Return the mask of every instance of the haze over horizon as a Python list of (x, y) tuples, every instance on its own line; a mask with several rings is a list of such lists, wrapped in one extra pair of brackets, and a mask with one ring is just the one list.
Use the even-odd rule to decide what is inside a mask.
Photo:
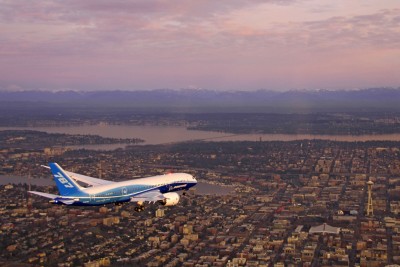
[(264, 89), (282, 91), (297, 89), (328, 89), (332, 90), (379, 87), (399, 87), (400, 51), (400, 2), (395, 0), (338, 0), (334, 1), (292, 0), (246, 1), (242, 0), (200, 1), (144, 1), (101, 0), (93, 1), (49, 1), (0, 0), (0, 90), (76, 90), (85, 91), (108, 90), (147, 90), (165, 88), (199, 88), (228, 91)]

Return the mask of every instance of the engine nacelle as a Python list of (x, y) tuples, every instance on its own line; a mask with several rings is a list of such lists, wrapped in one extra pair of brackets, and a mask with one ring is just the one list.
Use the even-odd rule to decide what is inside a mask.
[(178, 193), (174, 192), (170, 192), (168, 193), (163, 194), (166, 199), (162, 201), (160, 201), (161, 204), (165, 206), (172, 206), (177, 205), (180, 199), (180, 195)]

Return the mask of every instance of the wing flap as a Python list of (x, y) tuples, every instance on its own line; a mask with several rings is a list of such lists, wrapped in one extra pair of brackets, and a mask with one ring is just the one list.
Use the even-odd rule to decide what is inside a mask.
[(158, 191), (147, 191), (149, 192), (140, 193), (132, 197), (131, 198), (131, 202), (136, 202), (140, 201), (145, 202), (155, 202), (166, 199), (165, 198), (165, 196), (161, 193)]

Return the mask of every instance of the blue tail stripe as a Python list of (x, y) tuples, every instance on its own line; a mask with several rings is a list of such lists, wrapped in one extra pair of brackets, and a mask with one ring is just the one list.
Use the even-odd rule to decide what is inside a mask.
[(50, 168), (59, 191), (61, 196), (65, 196), (76, 195), (79, 193), (82, 193), (81, 188), (74, 180), (69, 177), (57, 163), (49, 163)]

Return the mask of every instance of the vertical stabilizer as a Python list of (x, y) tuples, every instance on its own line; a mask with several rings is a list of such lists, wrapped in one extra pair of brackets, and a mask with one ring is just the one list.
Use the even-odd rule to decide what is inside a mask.
[(61, 196), (76, 196), (82, 193), (82, 187), (80, 186), (64, 172), (64, 170), (56, 163), (49, 163), (50, 168), (59, 191)]

